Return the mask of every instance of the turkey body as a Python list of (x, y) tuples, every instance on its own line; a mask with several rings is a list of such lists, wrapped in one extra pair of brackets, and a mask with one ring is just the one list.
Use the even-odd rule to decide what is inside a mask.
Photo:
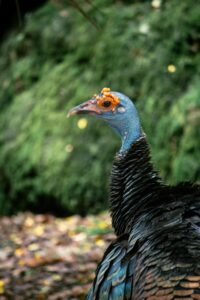
[(185, 183), (174, 187), (164, 185), (154, 170), (150, 160), (149, 148), (145, 136), (141, 136), (130, 148), (124, 156), (118, 154), (115, 158), (112, 169), (110, 187), (110, 207), (112, 222), (117, 238), (107, 249), (97, 269), (96, 276), (88, 296), (87, 300), (176, 300), (180, 299), (185, 300), (200, 299), (200, 186)]

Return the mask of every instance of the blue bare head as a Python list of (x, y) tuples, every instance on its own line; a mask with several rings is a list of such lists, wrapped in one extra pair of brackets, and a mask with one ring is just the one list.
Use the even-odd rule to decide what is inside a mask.
[(112, 91), (108, 88), (104, 88), (100, 94), (93, 96), (90, 100), (83, 103), (71, 109), (68, 115), (84, 114), (93, 115), (97, 118), (106, 121), (120, 136), (122, 140), (122, 145), (120, 151), (120, 155), (126, 152), (134, 142), (140, 138), (142, 134), (142, 131), (139, 117), (136, 109), (132, 101), (128, 97), (121, 93)]

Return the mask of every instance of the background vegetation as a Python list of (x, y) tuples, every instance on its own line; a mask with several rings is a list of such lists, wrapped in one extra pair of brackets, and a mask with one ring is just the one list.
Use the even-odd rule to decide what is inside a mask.
[(110, 0), (80, 1), (80, 5), (86, 14), (87, 18), (67, 0), (48, 1), (35, 12), (27, 14), (23, 21), (23, 26), (10, 32), (4, 39), (0, 47), (0, 214), (10, 214), (22, 210), (31, 210), (35, 212), (45, 212), (49, 211), (59, 214), (64, 214), (96, 212), (106, 208), (107, 204), (107, 181), (114, 153), (117, 151), (120, 142), (106, 125), (93, 119), (66, 119), (67, 111), (76, 104), (86, 100), (106, 85), (114, 90), (123, 92), (133, 99), (140, 113), (143, 126), (151, 146), (154, 163), (166, 182), (174, 184), (183, 180), (198, 181), (200, 177), (200, 86), (199, 82), (200, 68), (200, 10), (191, 0), (185, 1), (114, 1)]

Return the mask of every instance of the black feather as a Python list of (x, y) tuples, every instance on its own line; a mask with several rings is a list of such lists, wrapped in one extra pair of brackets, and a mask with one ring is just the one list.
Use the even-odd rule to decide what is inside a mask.
[(188, 183), (180, 184), (174, 187), (164, 185), (158, 175), (154, 170), (150, 160), (150, 151), (144, 136), (136, 142), (124, 156), (116, 155), (112, 169), (110, 187), (110, 206), (112, 221), (117, 237), (116, 241), (109, 246), (97, 269), (95, 279), (87, 300), (132, 300), (142, 300), (147, 299), (151, 300), (190, 299), (200, 299), (200, 187)]

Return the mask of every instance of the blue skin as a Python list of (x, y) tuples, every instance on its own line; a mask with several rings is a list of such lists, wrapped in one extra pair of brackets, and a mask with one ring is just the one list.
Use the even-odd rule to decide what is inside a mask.
[[(101, 119), (107, 122), (117, 133), (121, 137), (122, 143), (119, 153), (120, 155), (124, 155), (128, 151), (132, 144), (138, 140), (142, 135), (142, 131), (138, 114), (136, 109), (134, 105), (130, 99), (122, 93), (116, 92), (111, 92), (111, 94), (115, 95), (120, 101), (116, 108), (114, 112), (108, 111), (103, 110), (97, 105), (96, 98), (94, 98), (84, 103), (79, 105), (71, 110), (68, 115), (80, 114), (85, 113), (90, 115), (94, 115), (96, 118)], [(101, 97), (101, 94), (98, 95)]]
[(128, 151), (132, 144), (138, 140), (142, 135), (142, 130), (138, 113), (133, 103), (128, 97), (121, 93), (117, 92), (110, 92), (114, 95), (117, 96), (120, 101), (120, 103), (116, 108), (115, 112), (103, 112), (103, 113), (99, 115), (95, 115), (97, 118), (105, 120), (117, 133), (121, 138), (122, 142), (122, 144), (119, 153), (123, 155), (124, 154)]

